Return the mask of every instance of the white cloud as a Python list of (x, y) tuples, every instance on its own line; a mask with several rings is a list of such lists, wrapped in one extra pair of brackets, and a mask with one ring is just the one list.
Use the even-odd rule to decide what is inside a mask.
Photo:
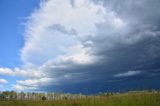
[(35, 78), (40, 78), (45, 76), (45, 74), (41, 72), (37, 69), (27, 69), (23, 70), (23, 69), (16, 68), (13, 70), (12, 70), (8, 68), (0, 68), (0, 75), (16, 76), (20, 77)]
[[(24, 63), (31, 63), (35, 65), (41, 65), (45, 62), (52, 60), (58, 56), (67, 53), (63, 51), (61, 51), (61, 47), (66, 48), (68, 48), (74, 45), (80, 44), (79, 38), (83, 38), (82, 39), (88, 35), (93, 35), (96, 30), (95, 24), (99, 22), (103, 21), (103, 17), (102, 12), (100, 13), (99, 11), (104, 9), (101, 6), (95, 5), (87, 0), (76, 0), (74, 3), (74, 9), (71, 5), (69, 0), (60, 1), (56, 0), (49, 0), (51, 1), (44, 2), (39, 9), (32, 13), (26, 25), (25, 37), (26, 39), (25, 44), (21, 52), (21, 57)], [(78, 33), (73, 33), (73, 35), (69, 34), (71, 33), (66, 33), (69, 31), (75, 31)], [(55, 27), (55, 25), (63, 26), (63, 30), (59, 28)]]
[(142, 73), (142, 71), (127, 71), (129, 72), (121, 73), (114, 75), (114, 77), (128, 77), (137, 75)]
[(8, 81), (4, 79), (0, 79), (0, 83), (3, 84), (8, 83)]
[(38, 78), (40, 79), (35, 79), (29, 80), (31, 79), (25, 80), (18, 80), (17, 83), (21, 85), (28, 86), (35, 86), (33, 87), (41, 86), (48, 85), (48, 83), (49, 83), (54, 80), (51, 78)]
[(81, 45), (74, 45), (76, 46), (72, 46), (68, 48), (68, 52), (69, 51), (67, 54), (60, 56), (55, 60), (59, 61), (63, 61), (61, 62), (67, 61), (71, 61), (77, 64), (92, 64), (90, 63), (94, 62), (94, 58), (95, 57), (91, 56), (90, 51), (91, 53), (90, 48), (86, 48)]
[(12, 75), (13, 71), (11, 69), (7, 68), (0, 68), (0, 74), (5, 75)]
[(32, 79), (23, 80), (19, 80), (15, 81), (18, 83), (12, 85), (12, 88), (19, 91), (28, 90), (36, 90), (41, 89), (38, 87), (42, 87), (50, 85), (54, 80), (53, 78), (47, 78), (43, 77), (45, 78), (38, 78), (34, 79), (36, 78)]
[(13, 89), (18, 91), (31, 90), (35, 90), (37, 88), (33, 87), (30, 87), (17, 84), (16, 84), (12, 85), (12, 87)]

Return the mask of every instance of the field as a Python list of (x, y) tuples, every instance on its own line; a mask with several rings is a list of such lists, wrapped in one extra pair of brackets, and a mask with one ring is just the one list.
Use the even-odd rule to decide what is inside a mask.
[(116, 94), (108, 96), (104, 95), (105, 96), (90, 96), (85, 98), (77, 99), (71, 99), (53, 100), (44, 100), (46, 101), (40, 100), (1, 100), (0, 102), (0, 106), (160, 106), (160, 93), (153, 93), (146, 92), (148, 93), (132, 93)]

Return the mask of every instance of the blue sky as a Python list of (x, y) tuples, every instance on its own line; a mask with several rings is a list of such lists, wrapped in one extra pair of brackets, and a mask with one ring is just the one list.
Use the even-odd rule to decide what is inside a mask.
[(0, 32), (1, 37), (0, 40), (0, 46), (1, 50), (0, 55), (0, 66), (7, 67), (15, 68), (13, 67), (18, 66), (21, 64), (20, 58), (20, 50), (23, 46), (24, 40), (23, 31), (24, 27), (23, 24), (26, 20), (26, 17), (30, 15), (33, 10), (38, 7), (39, 0), (33, 0), (29, 1), (25, 0), (18, 0), (14, 1), (6, 0), (1, 0), (0, 3), (0, 14), (1, 12), (0, 23), (1, 23), (0, 26), (1, 31)]
[(158, 81), (160, 80), (160, 53), (159, 43), (160, 37), (160, 24), (159, 26), (160, 17), (159, 0), (135, 0), (137, 1), (129, 0), (120, 1), (114, 0), (62, 0), (64, 1), (56, 0), (18, 0), (14, 1), (4, 0), (0, 0), (0, 11), (1, 15), (0, 20), (0, 80), (0, 90), (33, 91), (58, 91), (60, 90), (65, 92), (80, 93), (78, 92), (87, 93), (93, 93), (107, 91), (123, 91), (139, 89), (159, 89), (160, 85)]
[[(0, 57), (0, 67), (3, 67), (14, 68), (21, 65), (22, 63), (20, 59), (20, 51), (23, 46), (24, 42), (24, 36), (23, 34), (24, 30), (24, 26), (23, 24), (25, 23), (27, 16), (29, 16), (33, 10), (39, 6), (39, 1), (37, 0), (33, 0), (27, 1), (29, 0), (18, 0), (14, 1), (6, 0), (1, 0), (0, 3), (0, 11), (1, 15), (0, 20), (0, 50), (1, 48)], [(15, 80), (19, 78), (14, 78), (6, 76), (2, 76), (1, 74), (1, 77), (6, 79), (9, 80), (9, 84), (4, 86), (7, 88), (5, 89), (11, 89), (10, 86), (10, 84), (15, 83)]]

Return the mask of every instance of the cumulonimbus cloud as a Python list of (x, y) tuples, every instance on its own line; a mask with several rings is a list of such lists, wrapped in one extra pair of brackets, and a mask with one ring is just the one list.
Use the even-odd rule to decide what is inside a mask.
[[(134, 80), (134, 75), (144, 74), (144, 76), (140, 78), (141, 80), (150, 78), (153, 73), (157, 79), (159, 75), (160, 51), (160, 27), (159, 23), (160, 15), (159, 16), (160, 10), (157, 4), (160, 3), (158, 0), (144, 0), (138, 1), (126, 0), (122, 1), (110, 0), (66, 0), (62, 1), (56, 0), (50, 0), (48, 1), (43, 1), (39, 9), (35, 10), (29, 17), (25, 29), (25, 44), (21, 51), (21, 58), (24, 64), (19, 70), (13, 70), (13, 72), (8, 69), (6, 71), (0, 70), (0, 73), (7, 74), (17, 73), (22, 73), (27, 76), (24, 80), (17, 81), (17, 84), (13, 85), (13, 88), (18, 89), (38, 89), (46, 87), (52, 89), (52, 87), (61, 86), (69, 84), (75, 84), (89, 82), (99, 82), (103, 81), (105, 82), (124, 77), (128, 78), (133, 75), (132, 79)], [(143, 73), (139, 71), (127, 71), (130, 70), (143, 70)], [(31, 73), (37, 73), (38, 73), (34, 75)], [(46, 85), (41, 83), (47, 83)]]

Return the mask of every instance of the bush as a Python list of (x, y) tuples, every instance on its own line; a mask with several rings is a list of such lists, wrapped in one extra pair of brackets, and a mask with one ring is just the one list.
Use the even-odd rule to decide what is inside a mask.
[(42, 98), (42, 100), (46, 100), (47, 99), (44, 95)]

